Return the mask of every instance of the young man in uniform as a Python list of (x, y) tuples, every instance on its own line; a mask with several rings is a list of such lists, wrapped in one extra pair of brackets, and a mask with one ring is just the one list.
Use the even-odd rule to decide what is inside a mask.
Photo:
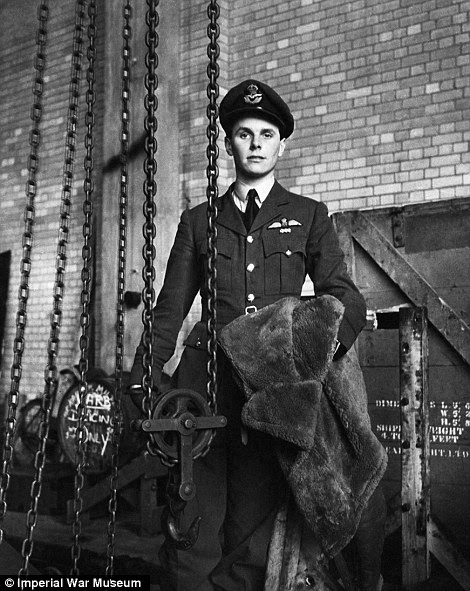
[[(347, 273), (343, 255), (325, 204), (287, 191), (275, 179), (276, 165), (294, 128), (294, 120), (288, 106), (272, 88), (256, 80), (247, 80), (231, 89), (220, 104), (220, 122), (226, 134), (225, 147), (235, 164), (236, 180), (218, 201), (217, 312), (218, 330), (241, 315), (252, 312), (288, 296), (299, 297), (307, 273), (313, 281), (316, 295), (330, 294), (340, 300), (346, 309), (339, 330), (335, 358), (342, 356), (352, 345), (365, 324), (366, 308), (364, 300)], [(263, 591), (268, 546), (274, 518), (283, 494), (285, 484), (268, 437), (256, 431), (246, 432), (240, 418), (243, 396), (234, 383), (228, 361), (218, 352), (218, 411), (229, 419), (227, 428), (219, 429), (208, 455), (195, 461), (193, 473), (198, 496), (186, 506), (181, 527), (184, 532), (196, 516), (202, 517), (198, 540), (190, 551), (177, 551), (165, 542), (159, 556), (169, 579), (161, 588), (181, 591), (240, 590)], [(195, 389), (205, 396), (207, 379), (206, 290), (207, 218), (206, 203), (183, 212), (169, 259), (163, 286), (154, 309), (153, 370), (157, 385), (165, 362), (172, 356), (181, 326), (199, 291), (202, 299), (202, 317), (188, 337), (175, 379), (175, 387)], [(374, 538), (375, 558), (369, 566), (371, 585), (363, 587), (364, 591), (375, 591), (380, 571), (380, 540)], [(138, 346), (130, 384), (141, 383), (143, 344)]]

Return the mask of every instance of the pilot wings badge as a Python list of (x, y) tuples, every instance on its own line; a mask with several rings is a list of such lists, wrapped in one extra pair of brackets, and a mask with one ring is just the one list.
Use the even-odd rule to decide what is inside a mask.
[(292, 219), (291, 221), (286, 218), (281, 218), (281, 220), (273, 223), (267, 229), (279, 229), (279, 233), (290, 233), (292, 227), (297, 226), (302, 226), (302, 224), (296, 220)]

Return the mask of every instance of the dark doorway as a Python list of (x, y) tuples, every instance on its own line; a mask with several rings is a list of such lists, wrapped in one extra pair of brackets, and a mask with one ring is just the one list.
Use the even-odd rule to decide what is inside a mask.
[(2, 347), (5, 329), (6, 313), (9, 281), (10, 273), (11, 251), (0, 253), (0, 365), (2, 361)]

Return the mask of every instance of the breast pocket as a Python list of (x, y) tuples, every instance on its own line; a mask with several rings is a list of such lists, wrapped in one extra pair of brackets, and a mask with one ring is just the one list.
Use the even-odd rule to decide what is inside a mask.
[[(232, 289), (232, 276), (233, 272), (232, 265), (232, 256), (234, 245), (228, 236), (219, 236), (217, 242), (217, 258), (216, 262), (217, 274), (217, 290), (221, 292), (230, 292)], [(208, 265), (207, 260), (207, 241), (204, 241), (200, 246), (199, 250), (200, 254), (202, 267), (205, 269), (207, 274)]]
[(265, 295), (282, 294), (299, 295), (305, 278), (305, 261), (306, 253), (305, 238), (303, 234), (294, 230), (289, 233), (281, 233), (275, 230), (268, 230), (262, 238), (263, 242), (265, 275)]

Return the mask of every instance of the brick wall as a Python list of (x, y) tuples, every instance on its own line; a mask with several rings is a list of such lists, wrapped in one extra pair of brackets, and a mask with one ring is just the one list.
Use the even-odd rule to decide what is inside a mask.
[[(227, 55), (228, 69), (222, 73), (225, 88), (251, 75), (273, 85), (292, 107), (297, 123), (295, 133), (280, 164), (279, 179), (293, 190), (327, 202), (331, 211), (360, 208), (371, 208), (470, 196), (470, 159), (468, 149), (470, 125), (470, 100), (469, 3), (456, 0), (365, 0), (301, 0), (277, 2), (261, 0), (232, 3), (228, 9), (229, 26), (221, 42)], [(198, 62), (195, 52), (183, 44), (182, 50), (190, 71)], [(230, 168), (223, 159), (222, 183), (229, 175)], [(204, 2), (191, 2), (191, 11)]]
[[(183, 206), (193, 206), (206, 198), (207, 179), (206, 174), (207, 163), (206, 150), (208, 140), (206, 136), (208, 121), (206, 110), (209, 100), (207, 96), (207, 87), (209, 80), (207, 73), (208, 61), (207, 51), (209, 40), (207, 34), (208, 18), (206, 8), (208, 3), (199, 1), (181, 4), (181, 27), (180, 98), (180, 121), (179, 119)], [(221, 10), (218, 21), (220, 26), (220, 36), (218, 41), (220, 48), (218, 62), (220, 69), (218, 81), (220, 98), (226, 93), (230, 83), (231, 51), (229, 50), (231, 39), (230, 30), (231, 3), (227, 1), (220, 1)], [(227, 160), (224, 156), (223, 137), (223, 130), (219, 137), (220, 160), (219, 158), (220, 190), (226, 187), (230, 168)]]
[[(65, 146), (65, 135), (69, 98), (68, 94), (74, 21), (74, 3), (70, 1), (49, 2), (48, 35), (42, 116), (40, 127), (41, 142), (38, 155), (37, 192), (34, 201), (34, 234), (32, 251), (22, 376), (20, 388), (21, 400), (39, 395), (43, 390), (54, 288), (61, 203)], [(25, 187), (28, 176), (29, 136), (32, 125), (30, 115), (33, 102), (32, 85), (36, 47), (37, 16), (34, 3), (24, 0), (1, 5), (0, 53), (0, 97), (2, 113), (0, 152), (1, 172), (0, 196), (1, 212), (0, 252), (11, 251), (12, 255), (0, 383), (0, 390), (2, 397), (10, 390), (10, 369), (13, 358), (13, 343), (16, 331), (15, 320), (18, 303), (24, 222), (24, 212), (27, 201)], [(84, 103), (82, 99), (76, 142), (75, 177), (68, 223), (69, 235), (67, 247), (66, 280), (62, 308), (63, 316), (57, 362), (59, 369), (77, 362), (79, 358), (81, 271), (82, 267), (83, 171)], [(86, 82), (83, 74), (83, 90)]]

